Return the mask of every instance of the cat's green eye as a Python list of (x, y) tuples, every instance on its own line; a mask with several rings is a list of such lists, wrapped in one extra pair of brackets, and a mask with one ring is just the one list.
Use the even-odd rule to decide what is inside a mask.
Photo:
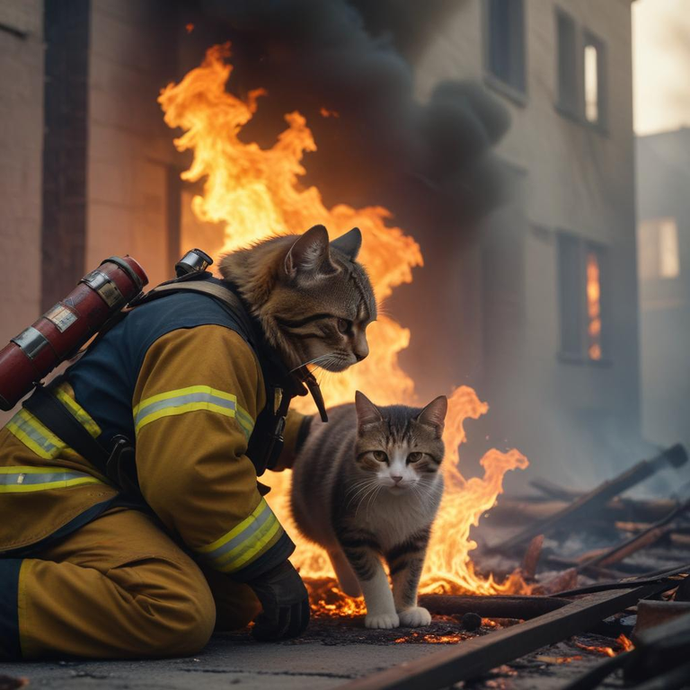
[(417, 452), (413, 452), (408, 455), (407, 460), (408, 463), (413, 463), (417, 462), (423, 458), (424, 454), (425, 453)]
[(375, 459), (380, 462), (388, 462), (388, 457), (386, 453), (382, 451), (373, 451), (372, 454)]
[(352, 329), (353, 322), (345, 319), (339, 318), (337, 321), (337, 325), (338, 331), (342, 334), (348, 334)]

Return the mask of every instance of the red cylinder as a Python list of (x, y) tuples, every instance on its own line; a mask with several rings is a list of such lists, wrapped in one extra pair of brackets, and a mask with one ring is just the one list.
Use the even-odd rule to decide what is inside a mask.
[(0, 409), (9, 410), (41, 380), (57, 366), (78, 351), (113, 315), (117, 313), (139, 294), (148, 281), (146, 273), (137, 261), (130, 256), (106, 258), (98, 268), (85, 276), (68, 296), (56, 304), (0, 351)]

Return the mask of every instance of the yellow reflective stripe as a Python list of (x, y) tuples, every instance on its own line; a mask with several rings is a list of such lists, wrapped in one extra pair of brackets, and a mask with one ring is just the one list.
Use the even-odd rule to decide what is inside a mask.
[(254, 421), (251, 417), (241, 406), (237, 405), (236, 408), (236, 418), (243, 430), (248, 440), (251, 435), (254, 428)]
[(212, 567), (223, 572), (235, 572), (267, 550), (275, 542), (282, 532), (282, 527), (264, 499), (262, 499), (251, 515), (240, 523), (234, 528), (214, 542), (196, 550), (202, 554)]
[(89, 484), (102, 484), (99, 480), (86, 473), (63, 468), (24, 466), (12, 466), (0, 468), (0, 493), (20, 493), (65, 488)]
[(194, 393), (210, 393), (220, 398), (232, 401), (236, 401), (236, 396), (217, 390), (205, 385), (197, 385), (169, 391), (152, 396), (142, 401), (134, 407), (133, 412), (135, 417), (140, 410), (154, 403)]
[(198, 385), (175, 390), (149, 397), (134, 407), (133, 412), (135, 431), (139, 432), (141, 428), (152, 422), (165, 417), (178, 415), (201, 410), (210, 411), (231, 418), (235, 418), (248, 439), (254, 427), (254, 422), (250, 415), (242, 407), (238, 405), (236, 396), (205, 385)]
[(82, 426), (84, 426), (91, 436), (95, 438), (99, 436), (101, 432), (100, 428), (90, 415), (78, 404), (74, 398), (70, 396), (64, 384), (54, 389), (55, 396), (63, 403)]
[(206, 554), (216, 551), (249, 528), (253, 523), (259, 519), (265, 511), (270, 511), (268, 504), (263, 497), (257, 506), (249, 516), (224, 535), (217, 540), (205, 546), (196, 549), (199, 553)]
[(276, 542), (274, 538), (278, 533), (283, 531), (281, 526), (274, 516), (272, 523), (267, 525), (264, 531), (253, 545), (243, 550), (227, 563), (222, 565), (218, 568), (221, 572), (228, 573), (236, 572), (255, 559)]
[(80, 485), (93, 484), (103, 484), (94, 477), (84, 477), (67, 480), (56, 481), (32, 485), (18, 485), (0, 486), (0, 493), (15, 493), (32, 492), (44, 490), (66, 488)]
[(14, 416), (7, 425), (8, 430), (38, 456), (44, 459), (55, 459), (67, 445), (51, 432), (36, 418), (23, 407)]

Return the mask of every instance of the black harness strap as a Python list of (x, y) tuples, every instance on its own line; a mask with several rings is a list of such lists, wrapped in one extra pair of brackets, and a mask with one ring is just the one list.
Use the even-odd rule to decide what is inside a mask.
[(107, 464), (110, 454), (87, 430), (50, 391), (41, 385), (35, 389), (35, 393), (24, 402), (23, 406), (36, 417), (74, 451), (91, 462), (101, 474), (107, 475)]

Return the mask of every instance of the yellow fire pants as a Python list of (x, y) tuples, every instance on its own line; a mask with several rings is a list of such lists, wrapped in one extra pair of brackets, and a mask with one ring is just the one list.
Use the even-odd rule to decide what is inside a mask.
[(147, 516), (135, 510), (115, 508), (34, 557), (21, 561), (18, 585), (18, 626), (22, 658), (29, 659), (71, 656), (97, 658), (145, 658), (195, 654), (204, 647), (214, 629), (238, 629), (248, 624), (259, 611), (258, 601), (248, 585), (234, 583), (221, 573), (203, 571)]

